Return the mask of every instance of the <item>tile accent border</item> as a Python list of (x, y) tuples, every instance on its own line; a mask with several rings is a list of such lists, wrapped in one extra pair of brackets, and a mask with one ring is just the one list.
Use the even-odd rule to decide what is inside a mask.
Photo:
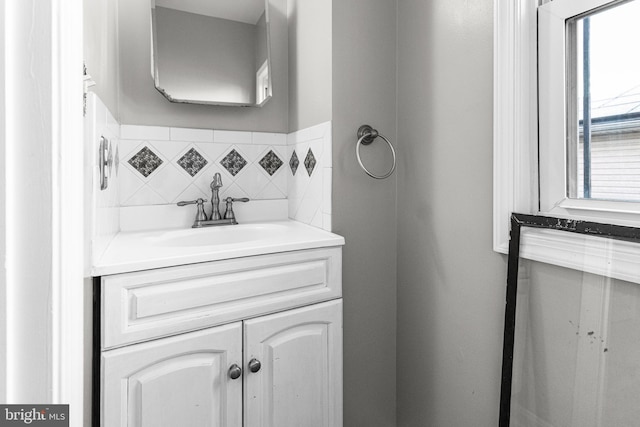
[[(120, 187), (120, 206), (135, 206), (173, 204), (181, 200), (210, 199), (211, 195), (210, 184), (215, 173), (221, 173), (223, 184), (220, 193), (220, 197), (248, 197), (254, 200), (284, 200), (288, 196), (286, 169), (281, 167), (286, 156), (287, 135), (279, 133), (228, 131), (150, 126), (121, 125), (120, 155), (122, 160)], [(143, 150), (143, 159), (131, 160)]]
[[(332, 209), (331, 205), (332, 189), (332, 129), (331, 122), (327, 122), (292, 133), (287, 136), (287, 157), (290, 166), (287, 170), (289, 207), (289, 218), (329, 231), (332, 230)], [(304, 158), (304, 170), (298, 171), (300, 163), (300, 158)]]

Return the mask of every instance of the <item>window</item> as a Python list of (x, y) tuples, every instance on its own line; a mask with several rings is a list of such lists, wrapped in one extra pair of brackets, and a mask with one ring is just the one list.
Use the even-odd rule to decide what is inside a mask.
[(540, 211), (545, 214), (613, 222), (635, 221), (640, 211), (640, 155), (640, 62), (634, 54), (634, 42), (640, 34), (635, 23), (640, 16), (640, 1), (580, 0), (555, 0), (539, 7), (538, 14), (539, 120), (539, 205)]
[(577, 47), (567, 55), (567, 77), (569, 90), (567, 97), (568, 163), (567, 168), (568, 198), (577, 198), (635, 202), (640, 201), (640, 57), (635, 54), (640, 36), (640, 28), (637, 24), (640, 14), (640, 2), (633, 1), (613, 5), (567, 20), (568, 39)]
[[(612, 240), (599, 247), (592, 236), (576, 234), (576, 219), (640, 227), (640, 198), (632, 189), (638, 168), (631, 150), (640, 145), (635, 104), (636, 83), (625, 78), (620, 73), (640, 74), (633, 64), (637, 35), (619, 35), (611, 42), (615, 30), (600, 31), (601, 22), (608, 14), (623, 11), (626, 18), (639, 1), (583, 0), (495, 0), (494, 69), (494, 250), (506, 253), (509, 239), (509, 217), (511, 212), (546, 215), (550, 230), (531, 227), (520, 235), (520, 257), (592, 274), (578, 274), (584, 279), (578, 288), (581, 304), (579, 324), (583, 331), (594, 331), (590, 325), (608, 328), (609, 300), (614, 291), (592, 281), (598, 274), (635, 283), (628, 289), (637, 289), (640, 251), (636, 245), (623, 241)], [(581, 405), (573, 413), (573, 425), (597, 424), (600, 409), (599, 400), (604, 389), (583, 387), (594, 383), (593, 376), (610, 381), (599, 373), (606, 367), (600, 361), (607, 350), (593, 346), (593, 341), (582, 339), (590, 356), (580, 360), (579, 371), (584, 375), (576, 376), (576, 395), (569, 397), (569, 409), (572, 401)], [(597, 47), (600, 42), (606, 46), (605, 54), (615, 54), (620, 63), (598, 59), (604, 52)], [(602, 83), (597, 77), (601, 65), (614, 68), (607, 71), (608, 79)], [(617, 181), (614, 187), (618, 192), (602, 192), (603, 181)], [(522, 271), (510, 277), (525, 279), (536, 278), (533, 272)], [(616, 153), (614, 161), (600, 157), (604, 148)], [(616, 17), (616, 31), (626, 27), (623, 17)], [(584, 168), (591, 164), (591, 180), (585, 180)], [(566, 305), (559, 304), (559, 312), (566, 313)], [(565, 291), (567, 282), (563, 282), (557, 289)], [(554, 232), (566, 225), (566, 233)], [(627, 292), (620, 301), (629, 301)], [(591, 224), (585, 234), (593, 234)], [(527, 420), (539, 424), (534, 417)]]
[[(640, 33), (633, 24), (640, 18), (640, 0), (515, 0), (506, 2), (495, 0), (494, 63), (494, 250), (506, 253), (509, 236), (509, 217), (512, 211), (635, 226), (640, 226), (640, 66), (634, 49)], [(585, 43), (585, 19), (589, 21)]]

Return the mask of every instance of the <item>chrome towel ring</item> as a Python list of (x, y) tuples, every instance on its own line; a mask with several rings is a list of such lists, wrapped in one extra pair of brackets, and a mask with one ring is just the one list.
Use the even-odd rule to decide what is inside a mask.
[[(396, 167), (396, 153), (394, 148), (388, 139), (370, 126), (368, 125), (361, 125), (357, 132), (358, 140), (356, 144), (356, 157), (361, 168), (371, 177), (377, 179), (386, 179), (393, 173)], [(360, 145), (370, 145), (377, 137), (381, 137), (388, 145), (391, 151), (393, 158), (393, 163), (391, 168), (385, 175), (376, 175), (370, 172), (364, 165), (361, 159), (360, 152)]]

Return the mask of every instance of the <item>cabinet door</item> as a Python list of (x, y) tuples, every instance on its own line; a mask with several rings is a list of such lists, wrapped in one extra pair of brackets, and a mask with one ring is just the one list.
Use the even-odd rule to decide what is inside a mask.
[(242, 324), (238, 323), (217, 327), (104, 352), (102, 358), (102, 427), (242, 427), (242, 378), (230, 379), (229, 370), (234, 363), (242, 367)]
[[(245, 401), (245, 427), (342, 427), (342, 304), (340, 299), (328, 303), (324, 303), (245, 321), (245, 363), (244, 367)], [(252, 360), (259, 361), (261, 365), (257, 372), (251, 372), (249, 365)]]

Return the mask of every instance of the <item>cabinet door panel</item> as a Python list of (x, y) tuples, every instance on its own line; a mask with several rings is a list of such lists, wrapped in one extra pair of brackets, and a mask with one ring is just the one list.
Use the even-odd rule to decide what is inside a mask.
[[(342, 305), (340, 300), (312, 306), (245, 321), (245, 427), (342, 427)], [(249, 371), (248, 364), (254, 358), (261, 362), (261, 369), (256, 374)]]
[(128, 347), (103, 353), (103, 413), (102, 427), (124, 426), (131, 427), (188, 427), (242, 427), (242, 383), (240, 379), (231, 380), (228, 375), (230, 364), (241, 364), (242, 350), (242, 328), (240, 323), (214, 328)]

